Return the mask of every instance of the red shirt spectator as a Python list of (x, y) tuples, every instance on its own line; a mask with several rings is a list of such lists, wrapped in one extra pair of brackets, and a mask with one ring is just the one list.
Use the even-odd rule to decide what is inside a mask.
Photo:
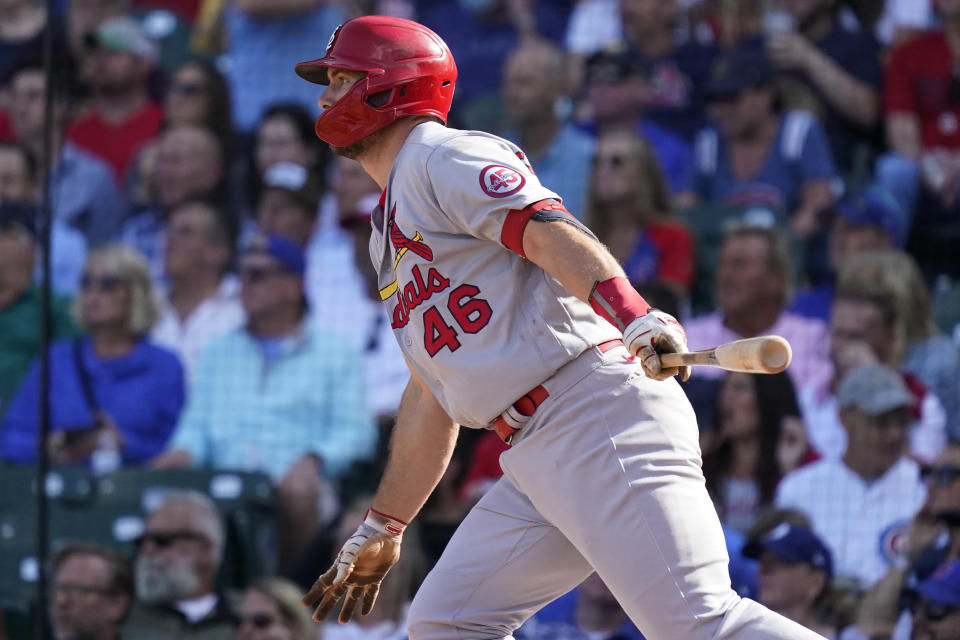
[(110, 164), (116, 174), (118, 181), (122, 183), (126, 178), (131, 162), (144, 144), (157, 136), (163, 119), (161, 109), (155, 104), (149, 103), (122, 121), (114, 123), (108, 121), (98, 112), (91, 112), (78, 118), (68, 129), (68, 138), (80, 147), (98, 156)]
[(14, 141), (16, 137), (11, 125), (9, 112), (0, 108), (0, 141)]
[(943, 32), (938, 31), (920, 37), (894, 50), (890, 58), (886, 73), (885, 96), (885, 109), (888, 114), (903, 113), (916, 116), (920, 122), (922, 146), (926, 149), (941, 147), (952, 149), (960, 149), (960, 82), (953, 75), (955, 53), (951, 49)]

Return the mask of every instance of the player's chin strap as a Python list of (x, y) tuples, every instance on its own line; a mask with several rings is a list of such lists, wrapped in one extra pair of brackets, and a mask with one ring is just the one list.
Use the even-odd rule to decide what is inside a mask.
[(594, 284), (589, 300), (591, 306), (596, 313), (618, 328), (622, 333), (636, 319), (644, 316), (650, 311), (651, 307), (633, 287), (625, 276), (617, 276)]

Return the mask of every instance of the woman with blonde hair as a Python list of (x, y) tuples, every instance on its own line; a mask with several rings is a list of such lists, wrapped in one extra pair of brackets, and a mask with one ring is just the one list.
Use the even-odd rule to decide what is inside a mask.
[(588, 225), (623, 266), (627, 276), (637, 286), (653, 283), (665, 285), (681, 299), (688, 297), (694, 274), (693, 237), (684, 224), (675, 217), (671, 196), (661, 169), (650, 145), (632, 130), (611, 130), (603, 133), (597, 141), (588, 196)]
[(890, 249), (864, 252), (850, 258), (839, 275), (838, 287), (876, 291), (892, 300), (895, 309), (894, 330), (895, 340), (892, 351), (891, 361), (884, 364), (913, 374), (938, 397), (946, 413), (946, 429), (952, 438), (960, 438), (960, 352), (950, 338), (941, 335), (934, 322), (930, 297), (921, 273), (914, 259), (903, 251)]
[[(91, 464), (95, 471), (113, 470), (122, 463), (142, 463), (161, 452), (172, 433), (184, 401), (184, 375), (176, 355), (151, 343), (146, 337), (160, 314), (146, 260), (130, 248), (112, 244), (95, 250), (88, 255), (73, 313), (86, 335), (78, 339), (55, 342), (50, 348), (51, 375), (50, 379), (51, 435), (47, 443), (53, 462), (64, 464)], [(6, 461), (31, 464), (35, 459), (40, 378), (39, 363), (35, 360), (11, 403), (0, 432), (0, 453)]]
[(236, 627), (238, 640), (316, 640), (318, 632), (311, 619), (310, 611), (301, 604), (301, 591), (295, 584), (283, 578), (277, 577), (266, 577), (256, 581), (245, 590), (237, 606)]

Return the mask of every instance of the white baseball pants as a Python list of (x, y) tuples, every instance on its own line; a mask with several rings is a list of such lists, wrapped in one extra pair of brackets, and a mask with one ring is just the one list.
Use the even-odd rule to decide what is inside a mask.
[(749, 600), (740, 598), (730, 587), (727, 553), (719, 520), (704, 485), (695, 416), (676, 380), (657, 382), (644, 377), (640, 365), (627, 361), (627, 350), (620, 346), (603, 354), (592, 348), (543, 383), (551, 393), (500, 459), (505, 474), (466, 517), (415, 598), (409, 614), (410, 640), (490, 640), (507, 638), (535, 611), (577, 585), (595, 569), (648, 640), (822, 640), (821, 636)]

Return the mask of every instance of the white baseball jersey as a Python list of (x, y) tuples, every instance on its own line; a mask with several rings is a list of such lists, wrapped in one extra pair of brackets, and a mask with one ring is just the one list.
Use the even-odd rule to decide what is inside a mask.
[(452, 419), (465, 426), (485, 427), (516, 400), (588, 348), (620, 336), (620, 332), (533, 263), (521, 257), (523, 227), (533, 214), (533, 204), (560, 197), (540, 184), (520, 148), (491, 134), (450, 129), (431, 121), (414, 127), (396, 158), (380, 205), (372, 216), (371, 257), (379, 275), (379, 287), (393, 329), (405, 356)]

